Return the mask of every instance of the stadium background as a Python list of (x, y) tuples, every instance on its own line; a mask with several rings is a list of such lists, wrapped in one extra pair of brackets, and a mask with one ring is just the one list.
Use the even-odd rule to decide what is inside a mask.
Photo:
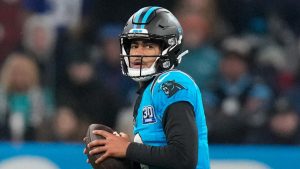
[(135, 99), (136, 83), (121, 75), (119, 64), (119, 46), (117, 37), (130, 15), (142, 7), (151, 5), (164, 7), (171, 10), (180, 21), (184, 30), (185, 46), (191, 53), (184, 58), (179, 68), (189, 73), (200, 87), (203, 97), (209, 131), (210, 154), (212, 161), (212, 169), (249, 169), (275, 169), (298, 168), (300, 157), (300, 131), (299, 127), (300, 103), (300, 2), (292, 0), (184, 0), (71, 0), (0, 0), (0, 169), (25, 168), (65, 169), (69, 168), (80, 169), (91, 168), (85, 161), (85, 157), (82, 153), (83, 148), (82, 139), (89, 123), (102, 123), (124, 132), (131, 133), (132, 107)]

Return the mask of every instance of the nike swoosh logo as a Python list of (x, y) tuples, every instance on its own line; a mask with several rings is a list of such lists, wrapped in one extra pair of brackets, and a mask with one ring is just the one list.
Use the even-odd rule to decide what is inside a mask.
[(170, 73), (165, 74), (162, 78), (161, 76), (157, 81), (159, 83), (163, 81)]

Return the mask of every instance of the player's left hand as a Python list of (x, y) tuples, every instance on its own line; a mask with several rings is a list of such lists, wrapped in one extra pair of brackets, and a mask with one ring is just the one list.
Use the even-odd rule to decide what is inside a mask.
[(104, 153), (101, 157), (96, 160), (95, 163), (100, 163), (109, 157), (115, 157), (122, 158), (126, 156), (126, 152), (129, 145), (130, 144), (129, 137), (127, 134), (120, 132), (122, 133), (116, 134), (112, 134), (103, 130), (94, 130), (93, 133), (97, 135), (100, 135), (106, 138), (106, 139), (99, 140), (95, 140), (91, 142), (87, 145), (90, 149), (94, 147), (95, 147), (93, 150), (89, 151), (89, 154), (92, 155), (102, 153)]

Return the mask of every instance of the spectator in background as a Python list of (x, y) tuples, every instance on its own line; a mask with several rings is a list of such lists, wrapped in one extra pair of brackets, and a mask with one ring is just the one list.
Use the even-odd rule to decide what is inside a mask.
[(33, 15), (26, 19), (23, 29), (23, 33), (22, 45), (23, 51), (33, 56), (37, 63), (38, 63), (38, 67), (41, 74), (41, 83), (51, 85), (53, 84), (54, 76), (53, 78), (55, 67), (53, 56), (53, 51), (55, 46), (56, 38), (56, 33), (54, 27), (48, 17), (39, 15)]
[(297, 72), (296, 70), (296, 72), (294, 76), (294, 82), (293, 86), (287, 89), (280, 91), (283, 93), (281, 93), (288, 101), (288, 102), (293, 109), (300, 115), (300, 103), (299, 105), (300, 99), (300, 65)]
[[(79, 45), (70, 46), (67, 50), (65, 55), (68, 59), (66, 70), (67, 78), (65, 82), (58, 86), (57, 93), (58, 107), (67, 107), (73, 110), (72, 113), (86, 125), (84, 126), (75, 126), (79, 129), (76, 131), (82, 131), (78, 128), (87, 128), (89, 124), (94, 123), (99, 123), (114, 127), (116, 117), (120, 107), (120, 104), (117, 93), (116, 93), (109, 88), (105, 87), (100, 79), (98, 80), (94, 69), (94, 65), (89, 57), (89, 47), (83, 45), (77, 44)], [(64, 117), (74, 117), (72, 116), (61, 116)], [(82, 136), (86, 133), (81, 133), (81, 138)]]
[(217, 87), (214, 89), (212, 105), (207, 105), (207, 109), (208, 124), (210, 132), (209, 140), (213, 143), (244, 143), (248, 138), (255, 137), (256, 131), (260, 129), (265, 123), (268, 109), (271, 103), (271, 90), (261, 81), (250, 75), (247, 63), (247, 57), (236, 51), (229, 51), (224, 53), (220, 66), (220, 75), (221, 77)]
[(98, 77), (106, 88), (110, 88), (112, 91), (120, 96), (119, 104), (123, 103), (122, 107), (123, 106), (127, 106), (131, 104), (133, 100), (133, 96), (136, 90), (136, 83), (129, 78), (123, 76), (120, 70), (120, 46), (118, 36), (122, 32), (122, 27), (117, 24), (109, 24), (104, 26), (99, 32), (99, 41), (98, 48), (103, 51), (97, 55), (100, 55), (100, 61), (96, 64), (97, 70), (97, 75)]
[(255, 59), (255, 69), (254, 73), (255, 73), (264, 79), (267, 84), (271, 87), (276, 95), (277, 96), (283, 94), (282, 92), (287, 90), (292, 87), (293, 83), (294, 83), (294, 79), (293, 75), (291, 71), (288, 71), (288, 65), (287, 61), (286, 52), (283, 47), (282, 47), (278, 45), (265, 45), (259, 49)]
[(268, 130), (262, 133), (262, 140), (257, 140), (263, 143), (276, 144), (300, 144), (300, 103), (299, 105), (300, 99), (300, 67), (299, 67), (295, 74), (293, 86), (291, 86), (288, 88), (282, 88), (281, 93), (281, 97), (278, 98), (274, 105), (273, 111), (271, 113), (271, 117), (269, 123)]
[(176, 13), (185, 33), (184, 43), (186, 48), (189, 50), (189, 53), (179, 66), (178, 68), (190, 74), (203, 91), (213, 87), (215, 84), (217, 78), (219, 59), (220, 61), (220, 55), (217, 49), (213, 45), (211, 41), (211, 37), (213, 33), (214, 13), (214, 9), (212, 5), (210, 5), (210, 1), (205, 0), (197, 1), (181, 1), (180, 8)]
[(27, 55), (20, 53), (14, 53), (9, 55), (3, 66), (1, 73), (0, 104), (0, 116), (1, 133), (0, 135), (1, 139), (16, 141), (29, 140), (35, 140), (44, 139), (47, 134), (47, 131), (41, 131), (41, 129), (46, 128), (47, 124), (52, 115), (53, 107), (53, 101), (51, 95), (51, 93), (44, 88), (40, 86), (39, 79), (39, 71), (36, 62)]
[(85, 135), (86, 129), (88, 124), (87, 123), (84, 119), (80, 119), (80, 118), (74, 107), (75, 106), (66, 105), (62, 105), (57, 108), (55, 116), (53, 122), (53, 132), (52, 139), (56, 141), (65, 141), (63, 142), (69, 141), (67, 142), (81, 141), (82, 136)]
[(300, 144), (300, 121), (299, 114), (290, 102), (287, 97), (281, 97), (276, 100), (274, 107), (270, 115), (270, 117), (268, 121), (266, 130), (263, 130), (260, 136), (255, 138), (256, 140), (252, 143), (274, 144)]

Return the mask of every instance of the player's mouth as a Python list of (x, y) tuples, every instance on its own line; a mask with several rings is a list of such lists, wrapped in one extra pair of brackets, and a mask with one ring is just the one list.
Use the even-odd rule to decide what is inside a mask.
[(142, 67), (143, 68), (147, 65), (144, 64), (140, 61), (133, 61), (135, 62), (131, 63), (131, 67), (135, 69), (140, 69)]

